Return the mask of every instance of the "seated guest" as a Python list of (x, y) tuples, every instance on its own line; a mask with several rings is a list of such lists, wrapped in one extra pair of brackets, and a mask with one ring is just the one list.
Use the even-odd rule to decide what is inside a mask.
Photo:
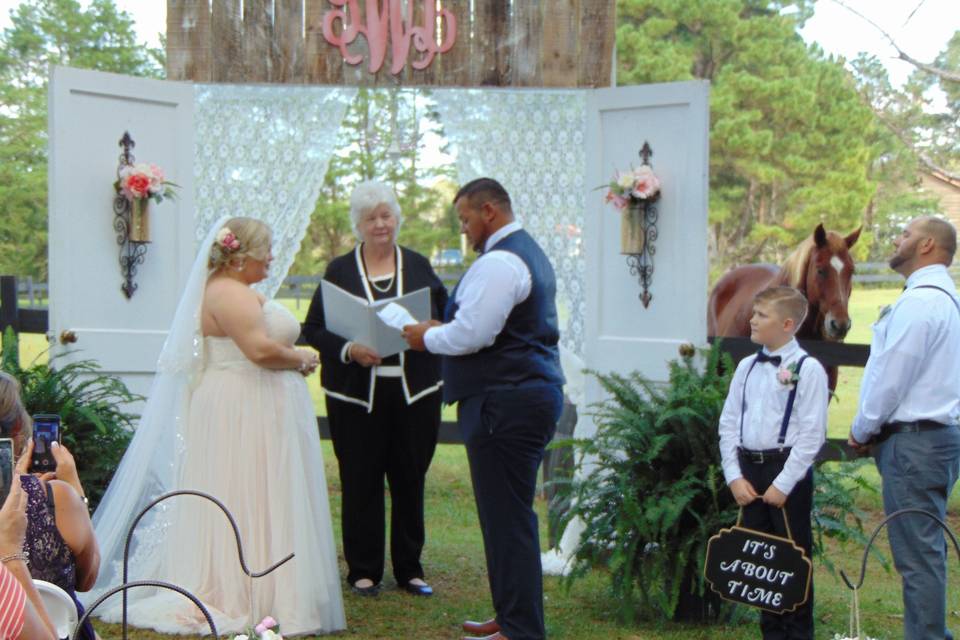
[(19, 478), (14, 476), (10, 492), (0, 511), (0, 640), (22, 639), (27, 640), (55, 640), (57, 636), (29, 572), (23, 547), (27, 523), (26, 515), (27, 495), (23, 492)]
[[(424, 515), (424, 480), (436, 446), (440, 420), (440, 371), (438, 358), (428, 353), (404, 352), (384, 359), (367, 345), (348, 341), (326, 329), (321, 288), (316, 289), (303, 328), (304, 338), (321, 353), (321, 383), (326, 395), (326, 408), (342, 486), (342, 530), (344, 553), (349, 571), (347, 580), (356, 594), (376, 596), (384, 571), (385, 535), (384, 477), (389, 481), (391, 500), (391, 554), (394, 576), (399, 587), (415, 595), (432, 595), (419, 559), (425, 540)], [(351, 196), (350, 211), (353, 228), (360, 242), (351, 251), (331, 261), (323, 278), (348, 292), (372, 302), (409, 293), (425, 287), (430, 289), (432, 319), (440, 318), (447, 301), (447, 292), (425, 257), (395, 242), (400, 223), (400, 206), (391, 187), (370, 180), (357, 185)]]
[[(17, 472), (21, 474), (22, 489), (27, 498), (26, 514), (27, 526), (23, 549), (29, 556), (31, 577), (57, 585), (74, 598), (79, 616), (83, 616), (83, 608), (77, 599), (76, 592), (89, 590), (95, 582), (99, 569), (100, 555), (73, 457), (65, 446), (55, 443), (50, 448), (57, 465), (55, 471), (39, 477), (28, 475), (33, 448), (31, 421), (22, 403), (17, 381), (8, 374), (0, 371), (0, 437), (13, 438)], [(77, 640), (94, 640), (95, 636), (92, 625), (88, 622), (77, 636)]]

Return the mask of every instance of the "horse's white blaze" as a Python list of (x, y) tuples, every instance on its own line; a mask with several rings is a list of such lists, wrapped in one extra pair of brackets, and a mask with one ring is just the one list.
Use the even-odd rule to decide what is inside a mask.
[(831, 266), (836, 270), (838, 275), (839, 293), (841, 302), (845, 307), (847, 303), (845, 299), (845, 292), (842, 279), (843, 273), (845, 266), (842, 260), (837, 256), (832, 256), (830, 260)]
[(837, 256), (833, 256), (830, 261), (831, 266), (837, 271), (838, 275), (842, 276), (844, 268), (844, 264), (842, 260)]

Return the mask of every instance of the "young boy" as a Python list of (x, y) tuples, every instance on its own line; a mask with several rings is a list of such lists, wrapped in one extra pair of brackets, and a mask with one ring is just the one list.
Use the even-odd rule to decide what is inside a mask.
[[(827, 377), (822, 365), (800, 348), (794, 336), (806, 316), (807, 302), (802, 293), (790, 287), (773, 287), (755, 296), (750, 324), (752, 341), (763, 346), (757, 354), (743, 359), (734, 374), (721, 416), (719, 428), (722, 463), (726, 481), (743, 512), (741, 526), (788, 538), (784, 517), (785, 512), (794, 542), (810, 556), (812, 549), (811, 515), (813, 490), (812, 465), (825, 440), (829, 394)], [(813, 584), (807, 602), (793, 612), (782, 615), (766, 611), (761, 614), (761, 630), (764, 639), (812, 639), (814, 635), (813, 608)]]

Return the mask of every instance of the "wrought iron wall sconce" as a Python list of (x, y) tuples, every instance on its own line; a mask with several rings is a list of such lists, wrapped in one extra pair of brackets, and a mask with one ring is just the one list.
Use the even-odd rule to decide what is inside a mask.
[(113, 203), (114, 216), (113, 227), (117, 234), (116, 239), (119, 246), (119, 264), (124, 281), (121, 288), (127, 299), (131, 298), (138, 287), (134, 280), (137, 273), (137, 267), (144, 262), (149, 241), (144, 212), (137, 212), (138, 216), (134, 216), (134, 204), (120, 189), (121, 172), (125, 167), (134, 165), (135, 159), (130, 150), (136, 145), (129, 132), (125, 132), (118, 144), (122, 149), (117, 170), (116, 194)]
[(650, 144), (645, 141), (639, 153), (642, 162), (640, 166), (650, 168), (649, 176), (652, 181), (651, 188), (655, 190), (645, 198), (632, 197), (628, 206), (623, 211), (621, 222), (621, 252), (625, 255), (630, 274), (638, 278), (641, 289), (639, 296), (644, 308), (648, 307), (653, 296), (650, 292), (654, 270), (655, 243), (658, 237), (658, 213), (657, 202), (660, 196), (659, 181), (653, 173), (650, 158), (653, 154)]

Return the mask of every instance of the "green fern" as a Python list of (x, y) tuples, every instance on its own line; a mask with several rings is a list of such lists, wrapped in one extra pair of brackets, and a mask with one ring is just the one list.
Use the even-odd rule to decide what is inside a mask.
[(136, 415), (125, 411), (123, 407), (143, 398), (130, 392), (121, 380), (101, 373), (95, 361), (85, 360), (59, 364), (54, 356), (49, 365), (36, 363), (23, 369), (19, 361), (16, 335), (9, 327), (3, 335), (3, 343), (0, 352), (0, 367), (17, 378), (21, 382), (23, 400), (28, 413), (57, 413), (62, 418), (62, 440), (74, 455), (80, 477), (92, 509), (98, 504), (132, 436)]

